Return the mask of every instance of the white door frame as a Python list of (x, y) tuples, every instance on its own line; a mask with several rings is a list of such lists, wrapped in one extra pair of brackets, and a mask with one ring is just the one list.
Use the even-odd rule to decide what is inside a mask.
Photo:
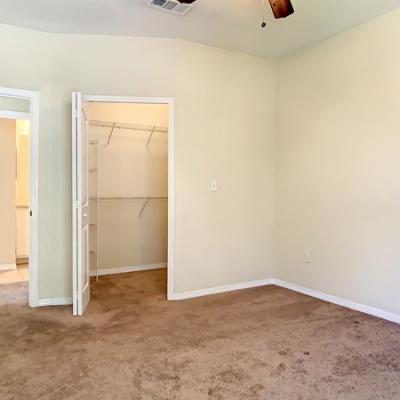
[(167, 104), (169, 116), (168, 121), (168, 249), (167, 272), (168, 276), (167, 281), (167, 300), (173, 300), (174, 294), (174, 245), (175, 223), (175, 184), (174, 173), (175, 161), (174, 152), (175, 148), (174, 141), (174, 99), (170, 97), (143, 97), (121, 96), (84, 95), (82, 97), (84, 101), (91, 102), (127, 103), (158, 104)]
[(30, 104), (30, 111), (29, 113), (0, 110), (0, 118), (21, 119), (30, 120), (31, 124), (29, 139), (29, 177), (30, 181), (29, 188), (29, 208), (30, 212), (29, 225), (29, 307), (37, 307), (39, 304), (38, 284), (39, 280), (39, 253), (38, 208), (38, 174), (39, 152), (38, 144), (39, 132), (39, 92), (34, 91), (0, 87), (0, 96), (21, 99), (29, 100)]

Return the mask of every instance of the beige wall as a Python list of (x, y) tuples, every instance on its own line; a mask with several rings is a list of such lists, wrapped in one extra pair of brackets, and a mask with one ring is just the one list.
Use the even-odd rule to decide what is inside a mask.
[[(273, 64), (265, 60), (210, 47), (183, 42), (180, 47), (180, 60), (178, 72), (177, 113), (176, 162), (177, 178), (177, 202), (176, 261), (180, 269), (176, 277), (176, 286), (179, 291), (210, 287), (265, 278), (272, 274), (272, 262), (274, 183), (274, 122), (275, 100), (275, 72)], [(210, 177), (217, 179), (218, 191), (213, 193), (208, 190)]]
[(16, 169), (15, 171), (16, 161), (16, 124), (15, 120), (9, 119), (0, 119), (0, 209), (0, 268), (15, 265), (15, 223), (16, 219), (15, 202), (15, 192), (16, 188), (15, 183)]
[[(274, 274), (280, 278), (303, 286), (400, 314), (399, 284), (400, 280), (400, 254), (399, 249), (400, 227), (400, 55), (398, 44), (400, 33), (400, 12), (396, 11), (279, 61), (277, 132), (277, 234), (276, 241), (277, 257)], [(311, 249), (312, 260), (310, 264), (304, 262), (304, 249)]]
[[(274, 65), (266, 60), (233, 52), (178, 40), (95, 36), (48, 34), (0, 25), (0, 49), (3, 58), (12, 59), (14, 63), (0, 63), (0, 74), (3, 86), (40, 90), (39, 180), (39, 231), (40, 298), (71, 297), (71, 256), (71, 91), (77, 90), (90, 94), (174, 97), (176, 102), (175, 154), (176, 158), (175, 175), (176, 184), (175, 199), (176, 212), (175, 253), (175, 290), (179, 292), (253, 280), (270, 276), (272, 264), (274, 166), (273, 153), (273, 125), (275, 86)], [(218, 178), (219, 191), (211, 194), (208, 189), (209, 178)], [(26, 68), (26, 59), (30, 59), (30, 68)]]
[[(92, 250), (98, 253), (99, 270), (132, 266), (140, 266), (152, 264), (167, 264), (167, 254), (168, 204), (166, 200), (150, 200), (141, 216), (138, 215), (144, 204), (144, 200), (119, 200), (117, 201), (92, 201), (91, 220), (97, 224), (98, 230), (92, 229), (93, 237), (98, 231), (99, 241), (92, 240)], [(148, 150), (145, 146), (151, 132), (115, 129), (110, 145), (104, 148), (111, 128), (89, 126), (90, 139), (98, 141), (99, 157), (94, 157), (91, 161), (93, 166), (99, 162), (89, 179), (94, 180), (92, 187), (96, 187), (98, 177), (98, 192), (100, 197), (119, 197), (168, 196), (168, 133), (154, 133)], [(88, 114), (90, 120), (163, 127), (168, 129), (168, 105), (160, 104), (89, 103)], [(99, 204), (99, 212), (97, 217), (97, 204)]]

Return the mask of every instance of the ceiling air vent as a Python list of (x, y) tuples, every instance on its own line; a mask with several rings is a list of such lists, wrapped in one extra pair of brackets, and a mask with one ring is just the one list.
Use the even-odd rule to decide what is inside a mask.
[(192, 5), (174, 0), (149, 0), (148, 4), (150, 7), (165, 11), (179, 15), (184, 15), (188, 13), (193, 7)]

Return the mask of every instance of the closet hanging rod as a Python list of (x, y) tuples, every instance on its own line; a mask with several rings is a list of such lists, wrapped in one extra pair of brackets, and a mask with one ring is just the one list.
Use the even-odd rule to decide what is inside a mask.
[(139, 219), (141, 217), (149, 202), (149, 201), (154, 200), (168, 200), (168, 196), (158, 196), (140, 197), (136, 196), (134, 197), (99, 197), (98, 200), (103, 201), (117, 201), (124, 200), (122, 201), (131, 200), (139, 200), (143, 201), (143, 204), (138, 214)]
[(151, 132), (164, 133), (168, 133), (168, 129), (163, 127), (157, 126), (139, 125), (123, 123), (112, 122), (93, 120), (92, 119), (89, 123), (91, 127), (92, 126), (107, 128), (121, 129), (124, 130), (132, 130), (142, 132)]
[(138, 197), (134, 196), (136, 197), (99, 197), (98, 199), (102, 201), (111, 201), (130, 200), (165, 200), (169, 198), (165, 196), (153, 196), (143, 197), (145, 196)]

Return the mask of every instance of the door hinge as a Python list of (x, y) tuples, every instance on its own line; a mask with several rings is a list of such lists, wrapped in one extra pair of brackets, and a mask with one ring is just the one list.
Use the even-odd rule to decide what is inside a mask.
[(32, 215), (32, 210), (31, 211), (30, 209), (29, 214), (31, 218), (33, 214)]

